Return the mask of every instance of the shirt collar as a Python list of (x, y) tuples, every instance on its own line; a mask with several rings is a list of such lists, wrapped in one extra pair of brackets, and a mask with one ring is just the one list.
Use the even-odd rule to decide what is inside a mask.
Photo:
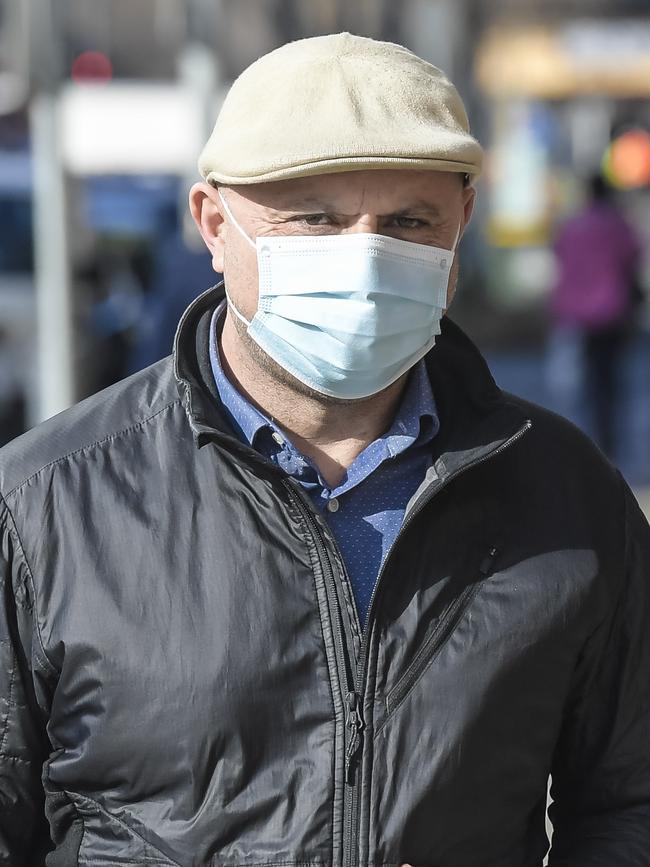
[(438, 432), (439, 422), (434, 398), (425, 362), (422, 358), (412, 369), (392, 426), (384, 436), (388, 450), (392, 454), (397, 454), (416, 441), (420, 444), (431, 441)]
[[(439, 431), (439, 419), (425, 362), (422, 358), (413, 368), (392, 426), (379, 440), (383, 440), (390, 456), (398, 454), (416, 442), (422, 444), (431, 441)], [(220, 357), (218, 338), (225, 317), (226, 303), (225, 298), (216, 308), (212, 316), (209, 345), (211, 366), (219, 396), (234, 428), (239, 437), (254, 447), (257, 436), (264, 428), (280, 435), (284, 441), (284, 436), (267, 416), (250, 403), (233, 385), (224, 372)]]

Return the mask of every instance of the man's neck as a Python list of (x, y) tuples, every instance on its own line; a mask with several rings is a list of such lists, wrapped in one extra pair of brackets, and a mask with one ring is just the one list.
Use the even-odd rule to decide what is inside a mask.
[(341, 403), (328, 403), (295, 390), (288, 383), (277, 380), (246, 351), (228, 314), (219, 341), (221, 360), (225, 375), (250, 402), (271, 418), (299, 451), (313, 460), (327, 484), (333, 488), (339, 483), (354, 460), (366, 447), (390, 428), (406, 383), (406, 375), (378, 394), (364, 400)]

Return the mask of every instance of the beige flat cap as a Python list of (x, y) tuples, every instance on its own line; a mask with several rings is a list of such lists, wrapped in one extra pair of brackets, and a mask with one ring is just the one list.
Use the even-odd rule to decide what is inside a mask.
[(477, 175), (481, 169), (483, 149), (470, 134), (466, 112), (457, 90), (439, 69), (399, 45), (344, 33), (297, 40), (266, 54), (249, 66), (234, 82), (225, 99), (213, 131), (200, 156), (198, 169), (207, 181), (235, 185), (354, 170), (404, 168), (453, 171)]

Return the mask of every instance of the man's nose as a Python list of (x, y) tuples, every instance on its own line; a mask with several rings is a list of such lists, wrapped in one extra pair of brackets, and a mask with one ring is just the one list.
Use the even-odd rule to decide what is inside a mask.
[(345, 231), (347, 233), (370, 233), (375, 234), (379, 233), (379, 218), (377, 215), (369, 214), (360, 215), (348, 225)]

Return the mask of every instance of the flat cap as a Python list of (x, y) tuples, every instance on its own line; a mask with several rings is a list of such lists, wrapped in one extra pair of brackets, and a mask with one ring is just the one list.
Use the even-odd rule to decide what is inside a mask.
[(483, 149), (470, 133), (467, 115), (457, 90), (441, 71), (401, 45), (343, 33), (292, 41), (254, 61), (234, 82), (225, 99), (211, 135), (200, 156), (198, 169), (206, 181), (232, 185), (257, 183), (304, 176), (367, 169), (417, 169), (453, 171), (477, 175), (481, 169)]

